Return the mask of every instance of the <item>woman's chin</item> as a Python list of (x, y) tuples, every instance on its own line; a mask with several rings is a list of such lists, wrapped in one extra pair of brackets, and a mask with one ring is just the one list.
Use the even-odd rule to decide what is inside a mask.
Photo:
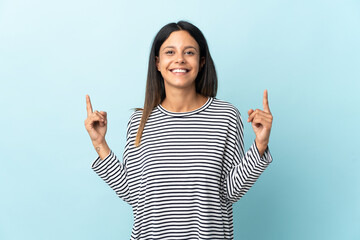
[(180, 88), (187, 88), (192, 87), (193, 84), (195, 87), (195, 80), (191, 81), (192, 80), (177, 78), (179, 79), (173, 79), (170, 81), (165, 81), (165, 87), (169, 87)]

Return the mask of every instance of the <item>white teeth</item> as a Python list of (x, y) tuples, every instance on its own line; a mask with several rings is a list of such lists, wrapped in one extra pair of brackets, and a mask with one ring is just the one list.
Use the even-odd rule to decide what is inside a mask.
[(186, 70), (184, 69), (176, 69), (172, 70), (172, 72), (186, 72)]

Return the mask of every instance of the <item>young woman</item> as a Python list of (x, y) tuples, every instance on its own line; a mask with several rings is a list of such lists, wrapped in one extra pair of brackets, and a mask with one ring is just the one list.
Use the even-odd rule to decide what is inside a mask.
[(266, 89), (263, 98), (263, 109), (248, 110), (248, 122), (251, 122), (256, 138), (248, 151), (244, 154), (243, 127), (242, 118), (237, 108), (228, 102), (216, 98), (217, 84), (216, 71), (203, 34), (197, 27), (185, 21), (165, 25), (157, 34), (153, 42), (150, 55), (144, 107), (136, 109), (132, 114), (127, 125), (127, 139), (122, 162), (108, 146), (105, 140), (105, 135), (107, 128), (107, 113), (102, 111), (93, 111), (89, 96), (86, 94), (87, 110), (86, 129), (99, 156), (92, 164), (93, 170), (115, 191), (118, 196), (133, 207), (134, 222), (130, 239), (233, 239), (233, 217), (232, 204), (241, 198), (255, 182), (272, 160), (268, 147), (270, 132), (273, 118), (270, 112)]

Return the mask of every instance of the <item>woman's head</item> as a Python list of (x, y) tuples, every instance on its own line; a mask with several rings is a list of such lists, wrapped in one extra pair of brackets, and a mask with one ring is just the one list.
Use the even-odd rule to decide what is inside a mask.
[(161, 56), (160, 50), (165, 41), (175, 32), (184, 31), (191, 36), (192, 39), (196, 41), (200, 50), (199, 55), (199, 64), (204, 66), (200, 68), (195, 81), (196, 91), (197, 92), (205, 96), (215, 97), (217, 90), (217, 77), (215, 67), (209, 51), (206, 39), (200, 30), (194, 25), (185, 21), (180, 21), (176, 23), (170, 23), (162, 27), (154, 38), (149, 58), (147, 85), (155, 85), (149, 88), (150, 91), (156, 90), (152, 93), (160, 96), (160, 101), (156, 98), (157, 101), (155, 106), (165, 98), (165, 89), (163, 77), (157, 66), (157, 62)]
[(194, 38), (185, 30), (173, 31), (163, 43), (160, 48), (157, 56), (155, 56), (157, 69), (161, 74), (164, 83), (166, 95), (170, 93), (171, 89), (178, 88), (182, 89), (188, 92), (195, 92), (195, 80), (198, 74), (205, 62), (205, 58), (203, 55), (200, 59), (200, 47)]
[[(140, 144), (141, 136), (147, 120), (153, 109), (164, 100), (166, 96), (165, 91), (165, 85), (163, 75), (167, 80), (171, 80), (174, 84), (177, 78), (171, 78), (172, 74), (170, 70), (177, 67), (186, 68), (193, 71), (188, 75), (191, 82), (195, 76), (195, 91), (200, 94), (209, 97), (215, 97), (217, 92), (217, 76), (214, 64), (209, 51), (206, 39), (200, 30), (192, 24), (186, 21), (180, 21), (176, 23), (170, 23), (162, 27), (156, 35), (152, 45), (149, 59), (144, 108), (136, 108), (143, 111), (135, 142), (136, 147)], [(169, 44), (162, 46), (169, 39), (168, 44), (170, 41), (176, 40), (176, 36), (179, 36), (186, 40), (181, 43), (187, 42), (198, 50), (196, 57), (198, 62), (194, 63), (195, 56), (183, 55), (184, 59), (179, 58), (175, 59), (168, 55), (161, 55), (160, 50), (164, 50), (165, 46), (170, 46)], [(176, 51), (185, 50), (185, 45), (179, 48), (179, 44), (172, 49)], [(179, 53), (176, 58), (181, 55)], [(172, 54), (172, 52), (167, 54)]]

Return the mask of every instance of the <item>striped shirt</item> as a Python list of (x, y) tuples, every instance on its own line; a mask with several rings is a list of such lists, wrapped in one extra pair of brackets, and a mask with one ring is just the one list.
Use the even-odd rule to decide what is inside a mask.
[(209, 239), (233, 239), (233, 212), (232, 205), (246, 193), (272, 161), (271, 155), (268, 147), (261, 158), (254, 140), (249, 150), (244, 154), (243, 125), (239, 110), (230, 103), (210, 96), (206, 103), (198, 109), (188, 112), (170, 112), (159, 104), (152, 111), (145, 126), (139, 147), (135, 147), (134, 143), (142, 114), (140, 110), (134, 111), (129, 119), (127, 127), (127, 139), (123, 156), (123, 162), (119, 160), (111, 149), (107, 157), (102, 160), (98, 157), (91, 165), (92, 169), (111, 187), (120, 198), (132, 206), (134, 217), (131, 240), (153, 239), (170, 240)]

